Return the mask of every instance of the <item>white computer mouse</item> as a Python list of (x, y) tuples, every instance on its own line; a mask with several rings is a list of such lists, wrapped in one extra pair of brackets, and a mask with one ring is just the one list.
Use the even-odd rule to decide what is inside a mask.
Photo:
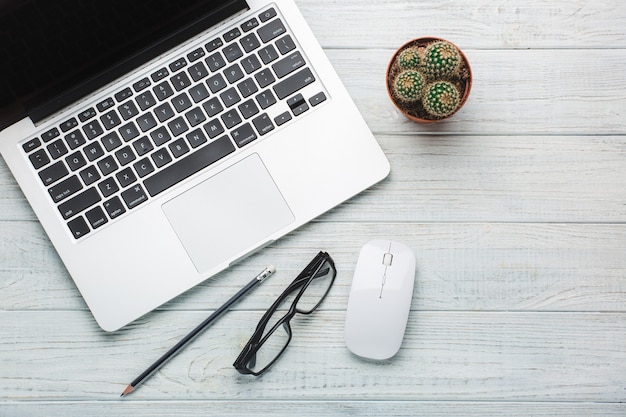
[(356, 265), (347, 307), (344, 335), (346, 344), (349, 350), (360, 357), (379, 360), (391, 358), (399, 351), (404, 336), (412, 299), (416, 267), (416, 259), (412, 250), (404, 244), (389, 240), (372, 240), (365, 244), (360, 253)]

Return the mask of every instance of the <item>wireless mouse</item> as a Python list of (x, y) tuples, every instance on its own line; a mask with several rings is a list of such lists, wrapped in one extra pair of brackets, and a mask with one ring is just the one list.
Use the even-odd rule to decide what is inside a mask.
[(359, 356), (370, 359), (382, 360), (390, 358), (396, 354), (401, 346), (408, 319), (413, 292), (416, 266), (416, 260), (413, 251), (404, 244), (389, 240), (372, 240), (365, 244), (359, 255), (354, 274), (347, 308), (344, 333), (346, 345), (350, 351)]

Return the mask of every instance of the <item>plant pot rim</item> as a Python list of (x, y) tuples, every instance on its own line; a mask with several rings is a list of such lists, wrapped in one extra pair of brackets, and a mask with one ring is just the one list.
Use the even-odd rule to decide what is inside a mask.
[[(449, 40), (437, 37), (427, 36), (415, 38), (403, 44), (393, 55), (387, 66), (386, 73), (386, 88), (389, 98), (393, 104), (404, 116), (413, 121), (419, 123), (431, 123), (447, 119), (460, 110), (468, 99), (472, 85), (472, 81), (473, 77), (469, 61), (463, 51), (455, 44)], [(444, 118), (434, 119), (427, 119), (414, 116), (405, 111), (394, 99), (391, 91), (389, 75), (399, 53), (408, 47), (414, 45), (419, 44), (421, 45), (430, 43), (437, 41), (444, 41), (449, 43), (456, 47), (460, 54), (466, 66), (469, 75), (465, 81), (465, 87), (458, 107), (450, 114)]]

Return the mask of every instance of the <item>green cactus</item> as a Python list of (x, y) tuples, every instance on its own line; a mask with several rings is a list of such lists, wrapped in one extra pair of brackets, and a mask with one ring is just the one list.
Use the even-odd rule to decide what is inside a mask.
[(431, 79), (438, 79), (452, 75), (458, 70), (461, 62), (461, 55), (457, 48), (451, 43), (444, 41), (435, 41), (426, 47), (422, 64), (425, 75)]
[(420, 59), (418, 49), (414, 47), (410, 47), (402, 51), (398, 56), (398, 65), (403, 69), (417, 69), (420, 64)]
[(460, 101), (460, 95), (459, 91), (455, 85), (446, 81), (438, 81), (431, 84), (426, 87), (422, 101), (423, 106), (428, 113), (437, 118), (442, 118), (450, 115), (458, 108)]
[(420, 97), (425, 84), (424, 78), (421, 73), (413, 70), (407, 70), (400, 73), (396, 78), (394, 82), (394, 92), (399, 99), (410, 102), (419, 100)]

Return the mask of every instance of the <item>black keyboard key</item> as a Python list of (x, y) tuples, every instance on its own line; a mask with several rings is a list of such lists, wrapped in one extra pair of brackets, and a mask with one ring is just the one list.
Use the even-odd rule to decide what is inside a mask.
[(268, 45), (260, 50), (259, 50), (258, 54), (264, 64), (268, 64), (273, 61), (279, 58), (279, 55), (276, 50), (272, 45)]
[(146, 201), (147, 201), (148, 197), (145, 193), (141, 185), (137, 184), (120, 194), (125, 203), (128, 208), (132, 209), (136, 207)]
[(208, 76), (210, 74), (209, 73), (205, 65), (201, 62), (197, 62), (188, 69), (189, 74), (193, 80), (197, 82), (198, 81)]
[(224, 34), (224, 39), (226, 42), (230, 42), (240, 36), (241, 34), (240, 30), (237, 28), (235, 28)]
[(101, 102), (96, 105), (96, 107), (100, 112), (104, 112), (108, 110), (113, 107), (115, 103), (112, 98), (107, 98)]
[(133, 166), (139, 177), (140, 178), (142, 178), (151, 173), (154, 171), (154, 167), (148, 158), (144, 158), (134, 164), (133, 165)]
[(205, 86), (203, 84), (199, 84), (192, 87), (188, 90), (188, 92), (194, 102), (194, 103), (198, 103), (209, 97), (209, 93)]
[(151, 85), (150, 79), (146, 77), (133, 84), (133, 88), (135, 92), (139, 92), (145, 89)]
[(255, 97), (261, 108), (261, 109), (265, 109), (276, 103), (277, 101), (273, 94), (270, 90), (266, 90), (256, 95)]
[(171, 136), (165, 127), (163, 126), (150, 133), (150, 135), (152, 139), (157, 147), (162, 145), (167, 142), (171, 139)]
[(70, 149), (75, 149), (85, 144), (86, 140), (84, 136), (81, 131), (77, 129), (71, 132), (67, 135), (66, 134), (65, 139)]
[(102, 142), (107, 151), (112, 151), (122, 145), (122, 141), (116, 132), (110, 132), (110, 133), (106, 135), (102, 138)]
[(79, 179), (76, 175), (72, 175), (74, 176), (68, 178), (57, 184), (49, 188), (48, 191), (54, 202), (57, 203), (67, 198), (81, 190), (83, 188), (81, 183)]
[(131, 121), (119, 129), (119, 132), (124, 140), (127, 142), (139, 136), (139, 131), (134, 122)]
[(180, 91), (184, 89), (185, 89), (191, 85), (191, 80), (190, 82), (189, 78), (185, 72), (181, 72), (181, 73), (176, 74), (170, 78), (172, 85), (176, 91)]
[(219, 113), (223, 110), (223, 107), (220, 102), (217, 98), (212, 98), (206, 102), (202, 105), (205, 111), (209, 117), (213, 117)]
[(243, 53), (241, 49), (238, 44), (234, 43), (234, 44), (227, 45), (222, 51), (224, 55), (228, 62), (232, 63), (234, 61), (242, 57)]
[(200, 129), (196, 129), (186, 135), (187, 140), (191, 146), (191, 147), (195, 149), (196, 148), (207, 142), (207, 139), (203, 132)]
[(150, 130), (155, 127), (157, 123), (152, 114), (148, 112), (148, 113), (144, 114), (136, 119), (137, 124), (142, 132), (146, 132)]
[(94, 142), (87, 145), (83, 150), (89, 161), (93, 162), (94, 161), (104, 155), (104, 151), (101, 146), (98, 142)]
[(89, 227), (86, 222), (82, 216), (81, 216), (68, 222), (68, 226), (71, 232), (75, 239), (78, 239), (89, 233), (90, 231)]
[(275, 78), (272, 73), (270, 69), (263, 69), (255, 74), (255, 78), (260, 87), (263, 88), (267, 87), (275, 81)]
[(215, 39), (214, 39), (205, 45), (205, 47), (209, 53), (214, 51), (222, 46), (223, 46), (223, 40), (222, 42), (221, 38), (217, 38)]
[(139, 110), (137, 108), (134, 102), (129, 100), (118, 107), (118, 111), (123, 119), (126, 121), (139, 114)]
[(86, 168), (82, 170), (79, 174), (82, 180), (87, 186), (90, 185), (101, 178), (101, 177), (95, 166), (91, 165)]
[(249, 123), (247, 123), (239, 127), (231, 132), (231, 135), (238, 147), (242, 147), (255, 140), (257, 136)]
[(226, 65), (226, 63), (223, 58), (219, 52), (216, 52), (208, 57), (205, 61), (208, 67), (212, 72), (216, 72), (217, 71)]
[(101, 199), (100, 195), (96, 189), (92, 187), (75, 196), (63, 203), (59, 205), (59, 210), (64, 219), (68, 219), (83, 211), (99, 202)]
[(170, 82), (164, 81), (163, 82), (159, 84), (153, 88), (154, 93), (159, 100), (162, 101), (168, 98), (174, 94), (174, 92), (172, 88), (169, 83)]
[(53, 159), (57, 159), (64, 155), (68, 152), (68, 150), (65, 144), (62, 140), (58, 140), (52, 143), (47, 146), (47, 149), (50, 155)]
[(156, 100), (150, 91), (145, 91), (139, 95), (135, 99), (141, 110), (145, 110), (144, 111), (148, 109), (156, 104)]
[(255, 127), (261, 136), (273, 130), (274, 126), (270, 118), (267, 114), (263, 114), (251, 120)]
[(309, 68), (306, 68), (287, 78), (273, 86), (274, 91), (280, 100), (291, 95), (299, 90), (304, 87), (314, 82), (315, 78)]
[(165, 67), (158, 70), (151, 74), (151, 77), (154, 82), (157, 82), (168, 76), (169, 74), (168, 70)]
[(261, 21), (262, 22), (266, 22), (277, 15), (276, 10), (273, 8), (271, 8), (262, 13), (260, 15), (259, 13), (259, 18)]
[(212, 139), (216, 137), (224, 132), (224, 128), (220, 122), (217, 118), (210, 121), (203, 126), (205, 130), (211, 139)]
[(234, 87), (232, 87), (220, 94), (220, 97), (226, 107), (230, 107), (242, 100)]
[(180, 113), (189, 108), (193, 105), (187, 94), (183, 92), (183, 93), (172, 99), (172, 103), (177, 112)]
[(109, 177), (104, 180), (98, 184), (98, 187), (102, 193), (104, 197), (107, 197), (119, 191), (119, 187), (113, 177)]
[(100, 117), (100, 119), (105, 129), (109, 130), (117, 126), (121, 123), (121, 121), (115, 110), (111, 110), (105, 114)]
[(62, 161), (58, 161), (58, 162), (50, 166), (39, 172), (39, 175), (44, 185), (48, 186), (54, 183), (69, 174), (69, 172), (65, 165)]
[(288, 111), (287, 111), (283, 113), (274, 118), (274, 120), (277, 126), (280, 126), (292, 119), (291, 113)]
[(243, 78), (244, 76), (243, 72), (238, 64), (235, 64), (224, 70), (224, 74), (226, 78), (231, 84)]
[(201, 58), (205, 55), (204, 49), (200, 48), (197, 49), (187, 54), (187, 58), (189, 62), (193, 62)]
[(171, 132), (173, 137), (177, 137), (185, 132), (189, 129), (187, 125), (182, 116), (180, 116), (168, 123), (168, 126)]
[(119, 183), (122, 188), (126, 188), (127, 187), (136, 181), (137, 179), (131, 168), (132, 167), (127, 167), (127, 168), (119, 172), (115, 175)]
[(236, 85), (241, 94), (244, 98), (248, 97), (258, 91), (256, 84), (252, 78), (249, 78), (245, 80)]
[(244, 119), (248, 119), (253, 116), (260, 112), (258, 108), (252, 99), (246, 101), (238, 106), (238, 108)]
[(150, 177), (145, 180), (144, 184), (148, 192), (151, 196), (155, 196), (183, 180), (205, 168), (234, 151), (235, 147), (227, 136), (222, 137), (198, 149), (192, 153)]
[(85, 213), (85, 216), (89, 222), (89, 223), (93, 229), (97, 229), (108, 222), (108, 219), (101, 208), (98, 206), (90, 210)]
[(39, 150), (28, 156), (34, 168), (37, 169), (41, 168), (46, 165), (50, 162), (50, 159), (44, 149), (39, 149)]
[(24, 151), (28, 153), (38, 148), (41, 144), (41, 142), (39, 138), (33, 138), (27, 142), (22, 145)]
[(111, 219), (114, 219), (122, 214), (126, 212), (126, 210), (123, 205), (121, 201), (118, 197), (113, 197), (113, 198), (103, 203), (104, 208)]
[(158, 168), (162, 167), (172, 161), (172, 158), (166, 148), (162, 148), (152, 153), (151, 157), (155, 164)]
[(261, 68), (261, 64), (256, 55), (250, 55), (241, 60), (240, 63), (242, 67), (247, 74), (250, 74)]
[(248, 53), (258, 48), (261, 44), (258, 39), (254, 33), (250, 33), (245, 36), (239, 41), (244, 51)]
[(299, 52), (295, 52), (291, 54), (272, 65), (272, 68), (276, 74), (278, 78), (282, 78), (305, 65), (304, 59)]
[(224, 124), (228, 129), (232, 128), (242, 122), (242, 120), (238, 113), (236, 109), (232, 109), (221, 116), (221, 118)]
[(257, 30), (257, 32), (262, 41), (266, 43), (286, 33), (286, 29), (284, 25), (280, 19), (275, 19), (269, 23)]
[(245, 22), (241, 25), (241, 27), (244, 32), (248, 32), (253, 29), (257, 27), (258, 27), (259, 23), (257, 19), (255, 18), (253, 18)]
[(114, 95), (115, 99), (119, 102), (122, 102), (131, 97), (133, 94), (132, 90), (128, 87), (120, 91)]
[(293, 40), (290, 35), (286, 35), (275, 42), (276, 47), (277, 47), (281, 54), (285, 54), (295, 49), (297, 47), (296, 46)]
[(189, 146), (188, 146), (183, 138), (181, 138), (176, 140), (169, 145), (168, 145), (170, 150), (172, 154), (175, 158), (178, 158), (185, 154), (189, 152)]
[(96, 112), (94, 108), (90, 108), (82, 112), (78, 115), (78, 117), (81, 122), (84, 122), (96, 116), (97, 113)]
[(203, 122), (207, 119), (200, 107), (197, 107), (184, 114), (186, 115), (185, 116), (190, 126), (190, 127), (194, 127)]
[(154, 112), (161, 123), (175, 116), (175, 113), (169, 103), (165, 102), (155, 108)]
[(72, 154), (65, 158), (67, 164), (70, 169), (70, 170), (75, 171), (81, 168), (86, 165), (86, 161), (81, 152), (80, 151), (76, 151), (76, 152)]
[(126, 146), (114, 153), (121, 166), (124, 166), (128, 164), (136, 159), (136, 157), (130, 146)]
[(314, 107), (323, 102), (324, 102), (327, 98), (324, 92), (321, 92), (316, 94), (309, 99), (309, 103), (310, 103), (312, 107)]
[(97, 120), (92, 120), (87, 124), (83, 126), (83, 130), (88, 139), (93, 139), (103, 133), (103, 129), (102, 128)]
[(110, 155), (97, 162), (97, 164), (104, 177), (105, 177), (114, 172), (119, 168), (113, 156)]
[(147, 136), (143, 136), (143, 137), (133, 142), (133, 147), (138, 156), (142, 156), (154, 149), (153, 145), (152, 144)]
[(60, 135), (60, 133), (58, 129), (57, 128), (53, 128), (49, 130), (42, 134), (42, 139), (44, 142), (48, 142), (56, 137)]
[(70, 119), (65, 121), (60, 124), (60, 127), (62, 132), (66, 132), (74, 128), (78, 125), (78, 121), (74, 118), (70, 118)]
[(170, 64), (169, 65), (169, 69), (173, 72), (179, 71), (187, 65), (185, 58), (180, 58)]
[(224, 79), (221, 74), (216, 74), (207, 80), (207, 84), (212, 93), (216, 93), (220, 91), (225, 88), (228, 85)]

